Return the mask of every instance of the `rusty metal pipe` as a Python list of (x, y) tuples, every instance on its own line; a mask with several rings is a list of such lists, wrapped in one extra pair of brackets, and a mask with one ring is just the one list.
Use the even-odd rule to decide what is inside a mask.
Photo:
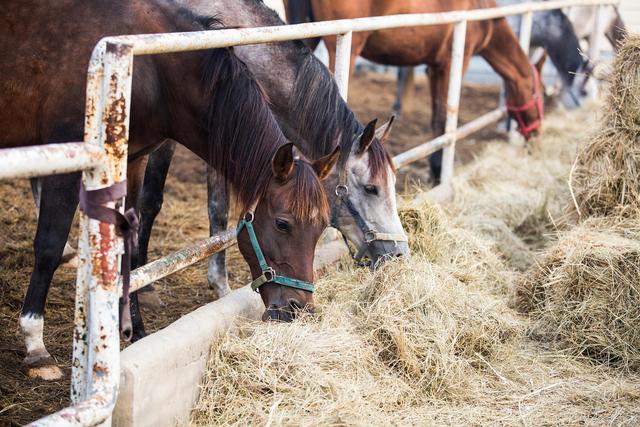
[(183, 269), (193, 264), (214, 254), (224, 250), (236, 243), (236, 237), (235, 230), (226, 230), (211, 237), (140, 267), (131, 272), (130, 292), (137, 290), (153, 282)]

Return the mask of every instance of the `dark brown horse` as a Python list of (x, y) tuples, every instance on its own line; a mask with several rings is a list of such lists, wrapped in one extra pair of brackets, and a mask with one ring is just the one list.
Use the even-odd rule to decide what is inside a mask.
[[(374, 136), (369, 131), (376, 122), (361, 123), (341, 96), (330, 72), (315, 56), (298, 41), (278, 43), (237, 46), (234, 51), (248, 66), (264, 89), (283, 132), (311, 160), (330, 154), (339, 145), (344, 163), (340, 169), (344, 171), (349, 183), (349, 198), (352, 210), (348, 209), (338, 198), (335, 191), (338, 181), (338, 168), (323, 183), (327, 191), (334, 214), (332, 223), (361, 252), (375, 265), (378, 260), (408, 253), (407, 242), (366, 238), (366, 228), (390, 235), (404, 234), (396, 208), (395, 177), (394, 169), (381, 137), (389, 129), (387, 125), (380, 126)], [(218, 16), (226, 25), (244, 27), (286, 25), (278, 16), (260, 0), (177, 0), (184, 6), (200, 14)], [(153, 222), (162, 205), (162, 191), (176, 143), (168, 142), (150, 156), (149, 167), (145, 178), (140, 229), (140, 250), (141, 262), (145, 262)], [(216, 174), (208, 174), (209, 189), (208, 208), (211, 232), (227, 228), (227, 198), (223, 186), (217, 185)], [(222, 296), (230, 291), (227, 281), (224, 251), (209, 258), (208, 283)], [(157, 301), (152, 292), (147, 292), (145, 300)], [(363, 221), (357, 221), (352, 212), (357, 212)]]
[[(403, 66), (427, 64), (432, 96), (432, 128), (435, 136), (443, 134), (445, 129), (447, 93), (451, 60), (451, 49), (454, 25), (439, 25), (357, 33), (353, 34), (351, 58), (351, 70), (358, 55), (381, 64)], [(541, 82), (535, 75), (541, 69), (542, 61), (533, 68), (529, 65), (528, 59), (520, 47), (517, 39), (504, 18), (486, 21), (469, 22), (467, 27), (464, 62), (465, 71), (472, 55), (480, 54), (504, 80), (506, 84), (507, 104), (514, 107), (512, 113), (521, 125), (520, 130), (527, 138), (533, 134), (542, 119), (541, 102), (530, 102), (542, 94)], [(495, 7), (495, 0), (355, 0), (351, 1), (333, 0), (289, 0), (287, 6), (290, 16), (299, 16), (310, 10), (315, 21), (414, 13), (433, 13)], [(334, 69), (336, 37), (324, 37), (329, 53), (330, 68)], [(441, 151), (431, 157), (431, 165), (435, 180), (439, 179), (441, 167)]]
[[(326, 177), (337, 159), (336, 151), (312, 163), (294, 159), (292, 146), (281, 133), (260, 87), (244, 64), (227, 49), (135, 58), (130, 125), (127, 207), (138, 207), (148, 152), (168, 138), (178, 141), (209, 163), (234, 188), (245, 211), (256, 205), (253, 226), (268, 266), (281, 276), (313, 282), (312, 262), (315, 245), (329, 218), (328, 202), (320, 180)], [(0, 124), (3, 131), (2, 148), (82, 140), (86, 71), (92, 48), (103, 36), (114, 34), (171, 32), (211, 29), (218, 24), (215, 20), (198, 16), (170, 4), (151, 1), (28, 1), (5, 2), (0, 20)], [(51, 279), (59, 263), (78, 202), (81, 174), (75, 173), (43, 178), (37, 232), (34, 243), (35, 262), (20, 321), (27, 349), (25, 362), (29, 375), (52, 379), (62, 375), (43, 344), (43, 312)], [(313, 304), (312, 293), (296, 288), (267, 283), (259, 289), (266, 307), (265, 317), (290, 321), (295, 309)], [(258, 263), (255, 246), (249, 242), (248, 232), (242, 231), (237, 241), (255, 279), (265, 270)], [(142, 336), (144, 329), (133, 297), (132, 308), (135, 339)]]

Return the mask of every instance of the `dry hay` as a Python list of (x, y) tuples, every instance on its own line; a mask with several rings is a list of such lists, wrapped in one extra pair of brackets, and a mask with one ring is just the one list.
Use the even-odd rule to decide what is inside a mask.
[[(498, 143), (490, 145), (467, 167), (460, 173), (454, 182), (455, 200), (447, 209), (454, 219), (454, 226), (471, 231), (491, 243), (493, 249), (503, 257), (510, 267), (522, 272), (531, 266), (535, 249), (543, 247), (549, 243), (550, 238), (557, 229), (566, 227), (572, 220), (565, 212), (569, 193), (567, 179), (577, 146), (584, 132), (580, 121), (567, 121), (566, 114), (558, 113), (546, 120), (543, 137), (538, 138), (527, 146), (527, 153), (521, 148)], [(592, 110), (587, 109), (580, 113), (588, 117)]]
[(399, 200), (398, 211), (405, 231), (409, 237), (409, 243), (412, 253), (422, 255), (429, 261), (438, 264), (445, 269), (453, 276), (471, 289), (493, 290), (496, 294), (505, 294), (510, 284), (514, 278), (514, 273), (509, 270), (503, 259), (494, 249), (494, 242), (455, 224), (441, 207), (430, 202), (419, 192), (414, 191), (410, 195), (406, 195)]
[(531, 332), (544, 340), (555, 342), (573, 354), (586, 356), (604, 364), (635, 370), (640, 369), (640, 224), (637, 218), (630, 220), (594, 218), (566, 233), (554, 247), (545, 252), (543, 259), (527, 275), (517, 294), (517, 305), (522, 309), (531, 313), (536, 320)]
[(607, 101), (603, 109), (600, 129), (591, 137), (586, 146), (577, 157), (572, 177), (572, 186), (578, 208), (583, 215), (636, 215), (640, 207), (640, 35), (629, 35), (621, 47), (615, 62)]
[(409, 407), (417, 407), (439, 400), (466, 402), (476, 384), (478, 369), (500, 358), (502, 347), (517, 337), (523, 328), (504, 303), (490, 296), (468, 291), (462, 283), (442, 269), (416, 254), (407, 260), (388, 263), (374, 274), (350, 269), (332, 274), (320, 281), (318, 299), (322, 306), (322, 313), (290, 325), (250, 324), (241, 336), (228, 335), (215, 344), (200, 401), (191, 418), (194, 424), (331, 424), (367, 425), (396, 420), (396, 412)]
[[(387, 263), (375, 273), (353, 268), (349, 262), (338, 266), (319, 281), (317, 296), (319, 313), (287, 325), (255, 323), (244, 324), (240, 332), (223, 335), (213, 343), (211, 357), (199, 399), (190, 419), (191, 425), (332, 425), (519, 424), (637, 424), (640, 414), (639, 374), (593, 364), (525, 333), (532, 327), (531, 319), (506, 305), (519, 274), (509, 255), (499, 249), (505, 237), (481, 230), (481, 225), (501, 221), (504, 234), (517, 237), (530, 254), (532, 244), (546, 244), (555, 238), (543, 236), (569, 224), (561, 218), (569, 197), (566, 182), (575, 144), (562, 148), (561, 156), (552, 146), (562, 140), (562, 133), (551, 127), (552, 142), (543, 139), (530, 156), (509, 158), (510, 148), (495, 149), (505, 171), (484, 174), (481, 167), (472, 166), (460, 175), (458, 200), (445, 210), (423, 201), (400, 201), (400, 216), (410, 237), (412, 257)], [(525, 183), (508, 190), (499, 182), (515, 170)], [(476, 180), (466, 188), (463, 180), (472, 177)], [(464, 215), (472, 220), (464, 222), (455, 216)], [(544, 185), (553, 187), (545, 190), (535, 188)], [(517, 208), (508, 205), (515, 199)]]

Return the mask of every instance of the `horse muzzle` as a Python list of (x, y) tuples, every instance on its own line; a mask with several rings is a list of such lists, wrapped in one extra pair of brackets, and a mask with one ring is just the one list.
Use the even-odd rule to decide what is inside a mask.
[(409, 247), (407, 241), (397, 241), (378, 240), (370, 242), (368, 253), (369, 257), (372, 262), (369, 266), (371, 270), (375, 270), (380, 265), (387, 260), (405, 256), (409, 254)]
[(282, 305), (270, 304), (262, 315), (262, 321), (272, 321), (289, 323), (296, 319), (301, 313), (314, 314), (314, 307), (308, 304), (304, 305), (294, 299), (289, 299), (287, 303)]

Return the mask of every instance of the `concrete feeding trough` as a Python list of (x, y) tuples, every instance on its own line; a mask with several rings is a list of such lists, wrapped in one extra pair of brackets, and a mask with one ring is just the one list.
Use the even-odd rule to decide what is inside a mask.
[[(241, 318), (259, 320), (265, 308), (259, 294), (253, 292), (249, 286), (245, 286), (182, 317), (167, 327), (131, 345), (121, 352), (120, 390), (113, 416), (113, 425), (120, 427), (138, 427), (183, 424), (188, 422), (189, 415), (198, 398), (200, 382), (205, 372), (213, 338), (233, 328), (237, 320)], [(314, 268), (318, 270), (336, 261), (347, 252), (342, 241), (332, 240), (317, 247)]]

